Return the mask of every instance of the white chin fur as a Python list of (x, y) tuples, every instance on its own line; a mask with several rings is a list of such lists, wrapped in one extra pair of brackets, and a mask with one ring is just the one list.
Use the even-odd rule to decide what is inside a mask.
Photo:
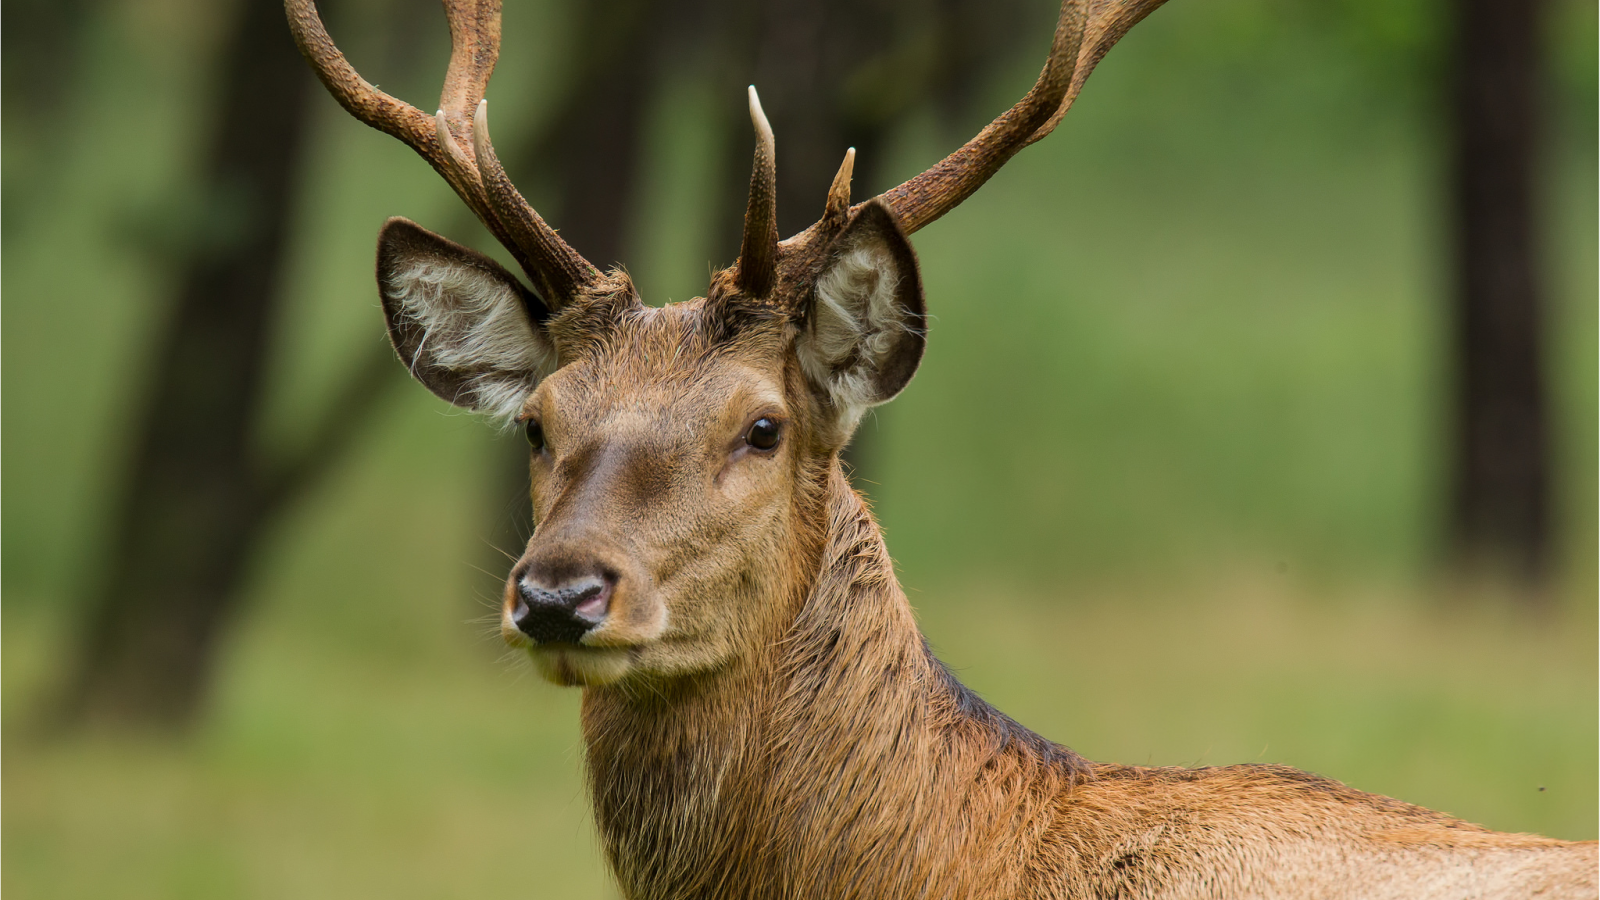
[(547, 681), (564, 686), (601, 686), (621, 680), (631, 668), (629, 652), (625, 649), (576, 647), (571, 645), (551, 647), (528, 646), (529, 654), (537, 670)]

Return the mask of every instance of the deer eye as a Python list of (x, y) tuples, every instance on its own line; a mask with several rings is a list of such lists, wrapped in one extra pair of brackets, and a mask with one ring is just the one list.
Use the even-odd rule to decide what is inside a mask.
[(524, 424), (527, 441), (535, 452), (542, 451), (545, 447), (545, 437), (540, 423), (534, 419), (528, 419)]
[(779, 442), (780, 430), (778, 423), (768, 418), (763, 417), (754, 422), (745, 436), (746, 443), (757, 450), (766, 451), (775, 448)]

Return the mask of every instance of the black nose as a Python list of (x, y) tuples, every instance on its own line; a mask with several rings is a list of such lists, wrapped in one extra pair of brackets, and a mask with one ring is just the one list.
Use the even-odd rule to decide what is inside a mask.
[(531, 574), (522, 574), (516, 581), (517, 602), (513, 611), (513, 622), (519, 630), (538, 643), (576, 643), (606, 616), (612, 591), (611, 579), (591, 575), (568, 580), (552, 587), (538, 583)]

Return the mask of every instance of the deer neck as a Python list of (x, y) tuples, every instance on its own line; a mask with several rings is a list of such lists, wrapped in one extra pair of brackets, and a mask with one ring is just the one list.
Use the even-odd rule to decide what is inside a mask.
[(1016, 725), (965, 690), (929, 652), (894, 573), (877, 524), (835, 465), (827, 478), (823, 509), (827, 522), (798, 591), (766, 599), (789, 608), (760, 651), (720, 672), (648, 696), (596, 689), (586, 691), (583, 714), (590, 782), (601, 837), (628, 897), (768, 895), (762, 885), (804, 885), (809, 895), (890, 895), (932, 889), (948, 868), (934, 863), (975, 846), (1016, 845), (1018, 854), (988, 854), (1004, 871), (966, 870), (963, 876), (1015, 881), (1025, 849), (1047, 824), (1048, 801), (1082, 772), (1082, 760)]

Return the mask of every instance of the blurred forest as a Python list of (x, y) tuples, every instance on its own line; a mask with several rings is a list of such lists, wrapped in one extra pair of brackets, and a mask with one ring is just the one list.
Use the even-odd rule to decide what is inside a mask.
[[(1424, 0), (1172, 0), (1112, 51), (1057, 134), (1022, 154), (962, 208), (915, 237), (934, 323), (923, 371), (903, 397), (866, 420), (852, 459), (933, 643), (966, 680), (1023, 722), (1095, 759), (1182, 764), (1282, 761), (1505, 829), (1596, 836), (1596, 25), (1594, 4)], [(579, 782), (575, 694), (537, 685), (499, 651), (490, 621), (505, 561), (526, 536), (525, 446), (411, 386), (385, 341), (370, 268), (377, 225), (397, 214), (499, 254), (442, 181), (404, 146), (346, 117), (298, 58), (273, 0), (7, 0), (3, 20), (4, 450), (4, 888), (29, 897), (608, 895)], [(920, 172), (1023, 93), (1044, 57), (1054, 5), (1045, 1), (533, 0), (508, 4), (495, 99), (497, 145), (521, 191), (592, 261), (626, 264), (651, 304), (691, 298), (736, 254), (751, 140), (741, 86), (757, 83), (778, 137), (781, 231), (810, 224), (845, 146), (858, 147), (858, 199)], [(432, 0), (327, 0), (322, 11), (337, 42), (373, 83), (431, 110), (450, 45)]]

